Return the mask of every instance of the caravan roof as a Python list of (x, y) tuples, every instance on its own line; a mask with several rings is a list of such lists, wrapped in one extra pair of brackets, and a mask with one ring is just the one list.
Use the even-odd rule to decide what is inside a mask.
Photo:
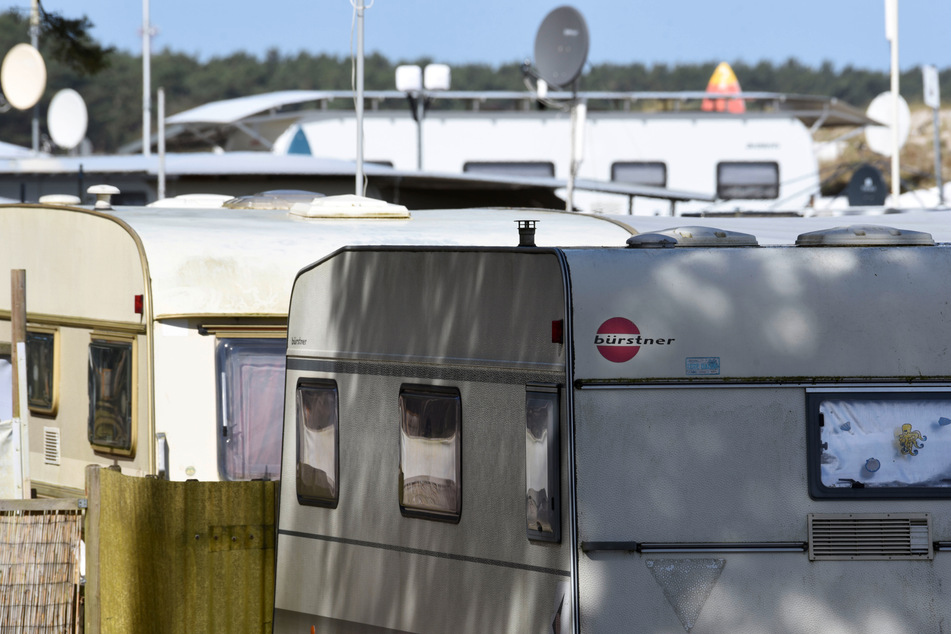
[[(621, 223), (566, 212), (513, 209), (415, 210), (405, 219), (348, 219), (304, 218), (282, 210), (187, 209), (164, 208), (118, 208), (103, 213), (75, 208), (63, 208), (64, 213), (98, 214), (121, 225), (138, 239), (151, 276), (153, 314), (156, 318), (187, 315), (234, 315), (285, 316), (293, 278), (299, 269), (347, 244), (501, 245), (518, 245), (517, 220), (536, 219), (538, 245), (622, 245), (632, 232)], [(48, 221), (51, 227), (61, 215), (51, 214)]]

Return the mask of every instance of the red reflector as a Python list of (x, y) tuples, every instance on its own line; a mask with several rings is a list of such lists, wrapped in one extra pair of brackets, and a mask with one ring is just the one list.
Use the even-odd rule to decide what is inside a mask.
[(143, 306), (144, 296), (140, 294), (134, 296), (134, 310), (136, 314), (143, 314)]
[(552, 322), (551, 335), (552, 339), (552, 343), (563, 344), (564, 342), (564, 324), (563, 320), (554, 320)]

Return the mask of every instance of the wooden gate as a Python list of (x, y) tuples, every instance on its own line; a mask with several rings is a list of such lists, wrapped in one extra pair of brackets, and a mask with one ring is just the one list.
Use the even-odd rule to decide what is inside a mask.
[(86, 472), (88, 505), (86, 528), (87, 577), (85, 602), (86, 630), (90, 634), (118, 632), (270, 633), (273, 608), (274, 566), (275, 482), (171, 482), (157, 479), (125, 476), (115, 471), (92, 466)]

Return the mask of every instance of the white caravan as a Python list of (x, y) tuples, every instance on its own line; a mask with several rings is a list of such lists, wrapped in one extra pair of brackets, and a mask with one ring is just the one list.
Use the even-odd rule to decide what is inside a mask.
[(294, 283), (289, 311), (283, 463), (278, 535), (274, 632), (553, 632), (938, 632), (951, 618), (951, 605), (941, 595), (951, 576), (951, 376), (946, 343), (951, 335), (951, 246), (934, 244), (930, 234), (868, 225), (804, 233), (792, 246), (763, 247), (750, 235), (706, 228), (639, 234), (613, 248), (346, 248), (302, 271)]
[(227, 201), (227, 196), (184, 197), (148, 207), (95, 208), (53, 203), (0, 206), (0, 271), (0, 351), (10, 340), (11, 299), (9, 270), (26, 269), (28, 399), (30, 420), (30, 476), (38, 495), (75, 495), (83, 489), (86, 464), (118, 465), (124, 473), (201, 480), (275, 478), (279, 477), (286, 320), (291, 284), (300, 268), (347, 244), (516, 245), (516, 220), (536, 220), (539, 242), (550, 245), (612, 244), (633, 233), (618, 222), (558, 212), (513, 209), (413, 210), (348, 196), (340, 198), (286, 192)]
[[(576, 207), (591, 212), (673, 215), (702, 210), (799, 211), (819, 195), (820, 180), (813, 135), (819, 128), (879, 125), (859, 110), (833, 98), (752, 91), (712, 98), (709, 92), (604, 92), (552, 93), (545, 99), (533, 91), (454, 91), (419, 93), (408, 109), (407, 94), (394, 91), (367, 91), (363, 119), (366, 160), (388, 164), (401, 171), (416, 170), (446, 174), (493, 175), (568, 181), (573, 156), (579, 161), (576, 178), (590, 182), (659, 188), (694, 194), (695, 200), (677, 203), (604, 191), (584, 191), (572, 196)], [(328, 107), (334, 100), (352, 102), (352, 94), (344, 91), (283, 91), (211, 103), (168, 117), (170, 146), (188, 148), (195, 138), (225, 138), (225, 150), (266, 149), (276, 154), (304, 154), (353, 161), (357, 121), (353, 110)], [(563, 105), (573, 100), (586, 104), (586, 115), (572, 134), (572, 117)], [(705, 111), (703, 105), (709, 101), (745, 104), (742, 112)], [(439, 107), (441, 102), (460, 105), (459, 110)], [(317, 110), (300, 107), (310, 102), (318, 103)]]

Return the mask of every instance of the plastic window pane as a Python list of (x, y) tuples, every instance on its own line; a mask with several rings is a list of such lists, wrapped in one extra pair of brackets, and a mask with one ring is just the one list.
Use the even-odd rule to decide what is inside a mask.
[(458, 391), (424, 387), (404, 387), (399, 396), (400, 419), (400, 466), (399, 499), (401, 511), (404, 515), (452, 521), (458, 521), (461, 515), (461, 401)]
[(559, 416), (559, 395), (556, 389), (529, 388), (526, 393), (526, 511), (527, 533), (529, 539), (556, 542), (560, 540)]
[(296, 469), (296, 488), (299, 502), (303, 504), (336, 507), (339, 499), (339, 422), (337, 385), (333, 382), (302, 382), (297, 386), (296, 395), (297, 462)]
[(617, 162), (612, 165), (611, 172), (612, 181), (636, 184), (657, 187), (666, 187), (667, 177), (666, 164), (662, 162), (632, 161), (630, 162)]
[(216, 357), (218, 397), (219, 447), (219, 473), (224, 480), (280, 479), (286, 340), (282, 338), (231, 338), (218, 340)]
[(89, 344), (87, 385), (89, 401), (88, 440), (97, 450), (125, 454), (131, 453), (133, 449), (133, 381), (133, 342), (94, 340)]
[(865, 399), (859, 398), (833, 398), (822, 400), (818, 405), (820, 420), (819, 435), (821, 451), (820, 465), (821, 485), (827, 488), (898, 488), (915, 487), (944, 488), (951, 487), (951, 397), (940, 399), (920, 399), (912, 397), (900, 399)]
[(723, 200), (736, 199), (774, 199), (779, 197), (779, 165), (774, 162), (722, 162), (717, 165), (717, 196)]

